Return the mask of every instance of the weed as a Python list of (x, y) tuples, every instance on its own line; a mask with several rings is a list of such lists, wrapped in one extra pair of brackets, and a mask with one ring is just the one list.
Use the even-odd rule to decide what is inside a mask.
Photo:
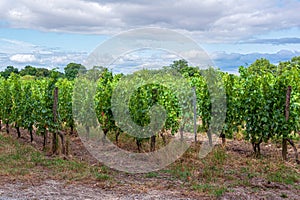
[(101, 172), (101, 168), (95, 167), (91, 169), (91, 172), (96, 180), (100, 181), (107, 180), (111, 179), (111, 177), (107, 174)]
[(223, 148), (217, 147), (219, 148), (215, 148), (213, 152), (213, 162), (216, 164), (223, 165), (225, 163), (227, 156)]
[(190, 169), (184, 166), (180, 165), (176, 165), (173, 169), (169, 170), (166, 170), (166, 172), (171, 174), (179, 178), (184, 181), (189, 181), (191, 178), (192, 174)]
[(106, 174), (100, 173), (96, 172), (98, 173), (95, 173), (94, 175), (96, 179), (96, 180), (100, 181), (101, 180), (108, 180), (112, 178), (110, 176)]
[(192, 189), (198, 191), (198, 192), (207, 193), (216, 197), (221, 197), (224, 193), (225, 191), (226, 193), (227, 189), (226, 187), (217, 187), (217, 186), (206, 183), (204, 184), (196, 184), (192, 185)]
[(227, 191), (227, 188), (225, 187), (219, 187), (221, 188), (217, 188), (210, 193), (219, 198), (220, 197)]
[(267, 176), (267, 180), (273, 182), (277, 182), (286, 184), (290, 184), (290, 185), (295, 183), (299, 181), (299, 176), (298, 178), (296, 174), (291, 172), (291, 173), (279, 171), (276, 172), (273, 172), (268, 174)]
[(288, 195), (284, 193), (281, 193), (280, 197), (284, 198), (288, 198)]
[(158, 176), (158, 173), (156, 172), (150, 172), (146, 174), (145, 177), (148, 178), (153, 178)]

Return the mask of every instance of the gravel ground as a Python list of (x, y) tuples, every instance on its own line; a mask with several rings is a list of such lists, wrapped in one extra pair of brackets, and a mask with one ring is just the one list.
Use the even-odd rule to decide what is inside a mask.
[(186, 199), (187, 200), (192, 198), (184, 198), (180, 197), (180, 195), (173, 192), (167, 191), (150, 190), (144, 193), (132, 193), (132, 191), (120, 191), (106, 190), (95, 186), (79, 185), (72, 185), (74, 184), (67, 185), (64, 183), (52, 180), (47, 180), (41, 184), (33, 186), (28, 183), (21, 183), (21, 182), (5, 184), (0, 186), (0, 200), (23, 200), (27, 199), (46, 200), (71, 200), (75, 199), (94, 200), (98, 199), (105, 200), (133, 200), (131, 199), (140, 200), (140, 199), (147, 200), (153, 199), (164, 200), (162, 199), (171, 200), (182, 200)]

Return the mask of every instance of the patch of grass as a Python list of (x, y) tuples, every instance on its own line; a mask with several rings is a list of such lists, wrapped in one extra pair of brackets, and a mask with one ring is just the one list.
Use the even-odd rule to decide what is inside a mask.
[[(45, 174), (51, 178), (60, 178), (68, 180), (80, 180), (88, 178), (99, 180), (106, 180), (110, 178), (108, 168), (104, 167), (100, 167), (90, 166), (88, 163), (80, 162), (76, 160), (66, 160), (62, 158), (58, 157), (49, 158), (45, 156), (43, 152), (38, 151), (29, 145), (22, 145), (16, 140), (9, 136), (0, 134), (0, 143), (2, 147), (0, 149), (0, 175), (7, 175), (17, 177), (23, 177), (30, 174), (34, 174), (34, 176), (38, 176), (39, 174), (44, 177)], [(41, 171), (47, 173), (40, 173)]]
[(204, 184), (198, 184), (192, 185), (192, 189), (200, 192), (208, 192), (214, 189), (214, 186), (210, 184), (206, 183)]
[(108, 173), (108, 169), (105, 168), (107, 167), (94, 167), (90, 169), (91, 173), (92, 173), (94, 178), (99, 181), (108, 180), (112, 179), (110, 178), (112, 177), (108, 174), (106, 173)]
[(267, 180), (273, 182), (277, 182), (291, 185), (299, 181), (299, 175), (298, 177), (295, 173), (291, 173), (279, 171), (277, 172), (273, 172), (267, 175)]
[(240, 172), (243, 173), (248, 173), (249, 171), (249, 167), (244, 167), (244, 166), (240, 168)]
[(290, 167), (285, 165), (284, 163), (279, 163), (278, 165), (270, 167), (270, 171), (265, 174), (265, 176), (268, 181), (275, 182), (292, 185), (298, 182), (300, 182), (300, 174)]
[(0, 134), (0, 142), (1, 146), (0, 151), (0, 163), (1, 161), (0, 170), (0, 174), (10, 175), (19, 176), (17, 175), (23, 176), (30, 173), (30, 169), (34, 166), (34, 164), (30, 162), (30, 155), (33, 150), (34, 152), (34, 148), (30, 146), (24, 146), (20, 145), (17, 141), (15, 141), (9, 136), (5, 136)]
[(206, 183), (204, 184), (200, 184), (192, 185), (192, 189), (202, 193), (207, 193), (213, 196), (217, 197), (221, 197), (224, 193), (225, 191), (226, 193), (227, 189), (226, 187), (220, 187), (210, 184)]
[(156, 172), (150, 172), (144, 175), (146, 176), (144, 177), (149, 178), (153, 178), (158, 176), (158, 173)]
[(95, 172), (94, 175), (95, 179), (99, 181), (104, 180), (108, 180), (112, 178), (109, 176), (109, 175), (97, 172)]
[(223, 165), (225, 162), (227, 157), (226, 153), (224, 149), (220, 147), (218, 147), (214, 149), (213, 152), (212, 162), (219, 165)]
[(191, 180), (192, 172), (191, 172), (192, 170), (185, 166), (181, 165), (175, 165), (176, 166), (172, 167), (172, 169), (164, 171), (168, 173), (169, 173), (183, 181), (189, 181)]
[(213, 151), (208, 154), (205, 158), (201, 160), (201, 167), (199, 172), (200, 172), (199, 176), (207, 182), (212, 182), (210, 181), (216, 182), (218, 179), (223, 178), (227, 175), (225, 174), (224, 170), (224, 166), (227, 160), (227, 155), (225, 151), (222, 147), (217, 147), (213, 149)]
[(217, 188), (210, 193), (212, 194), (218, 198), (222, 196), (227, 190), (227, 188), (225, 187), (219, 187), (221, 188)]

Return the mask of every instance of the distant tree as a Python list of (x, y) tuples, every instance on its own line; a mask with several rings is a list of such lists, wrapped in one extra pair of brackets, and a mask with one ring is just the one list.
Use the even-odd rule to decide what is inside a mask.
[(23, 76), (28, 75), (32, 76), (36, 76), (37, 72), (37, 68), (33, 67), (29, 65), (26, 65), (28, 66), (24, 66), (26, 67), (20, 71), (20, 75)]
[(188, 67), (188, 62), (186, 60), (183, 59), (174, 61), (173, 62), (169, 67), (173, 69), (178, 70), (179, 72), (183, 70), (183, 69)]
[(80, 71), (84, 73), (86, 72), (86, 68), (83, 65), (75, 63), (70, 63), (64, 68), (65, 76), (66, 78), (70, 80), (74, 80), (78, 74), (79, 72)]
[(200, 74), (201, 72), (198, 67), (188, 66), (188, 62), (186, 60), (183, 59), (174, 61), (173, 62), (171, 65), (164, 67), (164, 69), (172, 69), (177, 70), (177, 71), (185, 76), (187, 76), (191, 77), (195, 75), (196, 74)]
[(17, 73), (19, 73), (18, 68), (16, 68), (12, 66), (7, 66), (7, 68), (2, 72), (0, 72), (1, 76), (5, 78), (6, 79), (9, 77), (11, 73), (19, 74)]
[(39, 77), (49, 77), (51, 73), (51, 71), (45, 68), (35, 68), (37, 69), (36, 76)]

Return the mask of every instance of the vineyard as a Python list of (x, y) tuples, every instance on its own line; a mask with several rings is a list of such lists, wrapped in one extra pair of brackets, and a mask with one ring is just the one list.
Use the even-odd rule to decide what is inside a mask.
[[(61, 135), (67, 132), (73, 135), (75, 124), (74, 119), (86, 118), (88, 113), (96, 112), (98, 122), (92, 119), (84, 120), (87, 134), (88, 136), (90, 127), (100, 125), (105, 135), (109, 133), (115, 134), (115, 139), (118, 143), (118, 137), (125, 130), (129, 123), (135, 124), (141, 127), (149, 126), (150, 121), (151, 109), (154, 105), (158, 104), (165, 108), (166, 114), (162, 132), (171, 131), (172, 134), (178, 132), (183, 123), (188, 124), (188, 120), (192, 120), (192, 112), (192, 98), (191, 91), (181, 91), (177, 95), (172, 92), (180, 86), (172, 86), (168, 88), (159, 84), (143, 82), (147, 77), (156, 75), (155, 73), (145, 70), (138, 73), (140, 87), (127, 99), (119, 97), (129, 104), (129, 115), (124, 115), (115, 120), (112, 110), (117, 107), (121, 107), (119, 113), (126, 113), (125, 103), (117, 102), (115, 106), (111, 104), (112, 95), (119, 81), (132, 78), (121, 74), (113, 75), (109, 70), (105, 69), (96, 73), (95, 83), (91, 83), (87, 78), (81, 78), (77, 80), (69, 80), (65, 78), (58, 78), (58, 72), (53, 71), (50, 78), (36, 78), (28, 76), (22, 76), (12, 73), (8, 79), (1, 78), (0, 83), (1, 96), (0, 101), (0, 117), (3, 124), (5, 124), (9, 133), (8, 125), (13, 125), (16, 129), (20, 138), (20, 128), (27, 129), (33, 142), (33, 132), (44, 136), (44, 146), (46, 142), (48, 133), (52, 133), (55, 141), (56, 134)], [(176, 68), (189, 84), (190, 88), (195, 87), (197, 110), (197, 120), (201, 120), (199, 127), (197, 128), (198, 132), (212, 132), (224, 138), (234, 139), (236, 133), (240, 132), (244, 135), (244, 139), (251, 142), (255, 153), (260, 154), (260, 143), (272, 140), (282, 140), (283, 148), (283, 158), (286, 159), (286, 142), (290, 142), (294, 147), (293, 140), (299, 138), (298, 134), (300, 118), (300, 89), (298, 85), (300, 75), (299, 58), (296, 57), (289, 62), (281, 63), (277, 66), (271, 64), (266, 60), (262, 59), (257, 61), (247, 68), (240, 67), (238, 76), (211, 69), (203, 70), (183, 65), (179, 67), (174, 64), (169, 67), (170, 69), (164, 69), (166, 74), (172, 69)], [(209, 88), (207, 77), (203, 74), (215, 73), (214, 87), (219, 87), (225, 90), (226, 98), (222, 99), (226, 102), (226, 119), (224, 123), (219, 125), (221, 128), (214, 129), (210, 127), (218, 125), (212, 124), (212, 101), (216, 100), (216, 95), (213, 97)], [(147, 139), (147, 129), (143, 134), (136, 135), (137, 147), (140, 152), (142, 138)], [(118, 88), (117, 94), (129, 87), (130, 82), (121, 82), (125, 86)], [(93, 88), (92, 84), (96, 84), (94, 97), (88, 94), (89, 88)], [(155, 135), (151, 137), (152, 142), (151, 151), (155, 149)], [(81, 110), (72, 110), (72, 103), (77, 104)], [(53, 153), (56, 153), (56, 146), (54, 141)], [(55, 88), (59, 91), (55, 98)], [(136, 131), (132, 125), (130, 131)], [(183, 98), (188, 95), (190, 99)], [(181, 108), (183, 104), (187, 108)]]
[[(44, 151), (52, 155), (59, 154), (68, 157), (72, 146), (70, 138), (78, 133), (76, 127), (83, 127), (86, 139), (93, 138), (92, 128), (100, 127), (104, 134), (101, 140), (110, 140), (120, 147), (136, 152), (152, 152), (166, 145), (175, 134), (185, 135), (189, 134), (194, 137), (195, 143), (201, 144), (201, 138), (207, 137), (211, 146), (215, 143), (214, 137), (220, 138), (223, 147), (226, 146), (226, 140), (234, 141), (243, 139), (242, 144), (250, 142), (255, 160), (265, 156), (261, 149), (262, 144), (272, 143), (280, 145), (282, 160), (300, 164), (297, 148), (299, 142), (300, 116), (300, 57), (296, 57), (291, 60), (274, 65), (265, 59), (259, 59), (249, 66), (239, 68), (239, 75), (230, 74), (216, 69), (204, 69), (188, 66), (187, 62), (180, 60), (160, 70), (143, 70), (136, 72), (131, 75), (115, 74), (104, 68), (94, 69), (81, 72), (76, 80), (60, 76), (59, 72), (53, 70), (48, 77), (22, 76), (18, 74), (12, 73), (7, 77), (0, 77), (0, 111), (1, 127), (8, 135), (14, 128), (19, 138), (26, 134), (30, 136), (30, 142), (34, 142), (36, 137), (43, 138), (42, 144)], [(150, 77), (156, 77), (156, 82), (145, 81)], [(293, 150), (293, 158), (288, 152), (289, 144)], [(155, 119), (163, 119), (164, 123), (155, 122)], [(198, 124), (195, 130), (194, 121)], [(178, 77), (174, 85), (174, 77)], [(163, 79), (159, 74), (164, 74)], [(151, 135), (153, 131), (157, 134)]]

